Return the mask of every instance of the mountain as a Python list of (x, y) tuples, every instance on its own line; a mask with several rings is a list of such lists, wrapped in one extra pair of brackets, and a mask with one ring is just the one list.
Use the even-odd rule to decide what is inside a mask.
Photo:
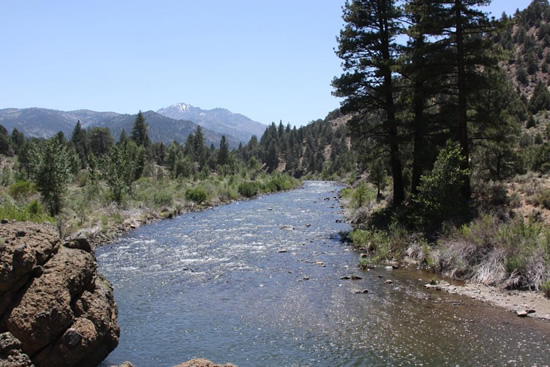
[[(40, 108), (31, 108), (21, 109), (9, 108), (0, 110), (0, 122), (10, 133), (15, 127), (27, 136), (47, 138), (61, 131), (69, 138), (78, 120), (84, 128), (103, 127), (108, 127), (114, 138), (118, 139), (123, 129), (130, 135), (136, 115), (122, 114), (111, 112), (97, 112), (88, 110), (62, 111)], [(172, 119), (152, 111), (148, 111), (143, 113), (146, 120), (149, 125), (149, 136), (153, 142), (163, 142), (167, 144), (175, 140), (180, 143), (184, 143), (189, 135), (195, 131), (198, 125), (192, 121)], [(206, 145), (214, 144), (215, 146), (219, 145), (222, 134), (203, 128)], [(233, 136), (226, 136), (230, 147), (235, 149), (241, 141)]]
[(162, 115), (175, 119), (180, 119), (191, 120), (205, 128), (228, 136), (233, 136), (239, 139), (244, 143), (248, 142), (252, 135), (256, 135), (259, 138), (265, 131), (268, 126), (252, 120), (244, 115), (233, 113), (226, 109), (218, 108), (210, 110), (206, 110), (183, 103), (179, 103), (156, 111)]

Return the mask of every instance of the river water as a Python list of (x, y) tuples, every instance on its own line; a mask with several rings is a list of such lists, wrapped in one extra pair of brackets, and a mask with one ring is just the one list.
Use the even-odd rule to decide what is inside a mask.
[[(517, 318), (514, 314), (462, 297), (424, 289), (427, 274), (414, 271), (377, 269), (365, 272), (357, 268), (358, 256), (349, 246), (340, 242), (338, 233), (349, 229), (348, 225), (340, 222), (343, 218), (336, 198), (339, 186), (326, 182), (306, 182), (303, 188), (188, 214), (140, 228), (109, 245), (97, 249), (99, 269), (114, 285), (121, 330), (120, 344), (101, 366), (109, 366), (129, 360), (139, 367), (172, 366), (195, 357), (204, 357), (219, 363), (231, 362), (241, 367), (254, 366), (528, 366), (550, 364), (550, 324), (541, 321)], [(340, 279), (355, 274), (362, 279)], [(369, 293), (355, 293), (366, 288)], [(390, 278), (393, 284), (384, 284)]]

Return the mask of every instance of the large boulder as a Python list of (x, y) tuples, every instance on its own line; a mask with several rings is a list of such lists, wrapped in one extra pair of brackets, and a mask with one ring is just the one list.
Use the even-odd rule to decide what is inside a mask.
[(119, 329), (116, 319), (117, 310), (111, 285), (102, 275), (97, 273), (97, 263), (91, 247), (83, 238), (63, 244), (52, 225), (15, 222), (0, 225), (0, 340), (6, 340), (11, 349), (0, 350), (0, 365), (16, 366), (25, 364), (11, 364), (8, 359), (26, 361), (26, 357), (36, 366), (96, 366), (118, 345)]

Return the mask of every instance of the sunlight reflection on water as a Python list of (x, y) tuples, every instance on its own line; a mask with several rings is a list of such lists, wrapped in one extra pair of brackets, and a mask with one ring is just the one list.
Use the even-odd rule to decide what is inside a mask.
[[(171, 366), (195, 357), (205, 357), (218, 362), (230, 362), (241, 366), (355, 366), (378, 365), (542, 365), (550, 360), (550, 326), (533, 320), (521, 320), (507, 313), (464, 298), (425, 290), (417, 279), (419, 274), (409, 271), (386, 272), (383, 268), (367, 272), (357, 269), (357, 254), (338, 241), (338, 232), (350, 229), (346, 224), (336, 222), (343, 217), (335, 199), (339, 186), (324, 182), (307, 182), (304, 188), (185, 215), (138, 229), (114, 243), (96, 250), (100, 269), (114, 285), (121, 329), (120, 345), (102, 365), (107, 366), (129, 360), (138, 366)], [(342, 275), (361, 275), (361, 280), (341, 280)], [(368, 289), (368, 294), (354, 294), (359, 289)], [(393, 285), (384, 284), (385, 279), (393, 279)]]

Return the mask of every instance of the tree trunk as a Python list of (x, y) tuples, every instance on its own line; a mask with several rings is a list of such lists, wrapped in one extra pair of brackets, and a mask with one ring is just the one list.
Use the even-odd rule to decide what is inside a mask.
[[(392, 172), (393, 184), (393, 205), (400, 205), (405, 199), (402, 171), (402, 166), (399, 154), (399, 150), (398, 133), (394, 100), (393, 95), (394, 90), (393, 86), (391, 69), (389, 63), (392, 59), (390, 52), (390, 46), (388, 16), (383, 16), (380, 23), (381, 27), (380, 30), (382, 46), (382, 52), (384, 60), (389, 61), (381, 69), (383, 77), (383, 91), (385, 99), (387, 118), (387, 131), (390, 150), (390, 163)], [(380, 14), (385, 14), (388, 9), (384, 9)]]
[(424, 99), (421, 94), (422, 80), (418, 80), (415, 85), (414, 98), (414, 122), (413, 120), (414, 132), (413, 161), (412, 168), (411, 195), (417, 195), (422, 173), (422, 166), (421, 162), (422, 158), (422, 148), (425, 131), (424, 124)]
[[(458, 138), (463, 159), (461, 165), (461, 169), (466, 170), (469, 168), (469, 146), (467, 120), (466, 78), (465, 63), (464, 37), (462, 15), (462, 0), (455, 0), (456, 31), (457, 53), (458, 96)], [(465, 180), (462, 189), (462, 195), (465, 201), (469, 201), (471, 194), (471, 190), (469, 176)]]

